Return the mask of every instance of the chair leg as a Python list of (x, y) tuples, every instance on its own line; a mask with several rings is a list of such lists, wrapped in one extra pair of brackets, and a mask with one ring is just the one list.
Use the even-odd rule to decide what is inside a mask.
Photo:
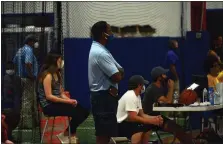
[(71, 144), (71, 133), (70, 122), (70, 118), (68, 116), (68, 125), (69, 133), (68, 131), (69, 135), (69, 143)]
[(112, 144), (116, 144), (116, 142), (112, 136), (111, 138)]
[(43, 143), (43, 140), (46, 129), (48, 125), (48, 123), (49, 117), (46, 121), (42, 134), (41, 139), (41, 143)]
[(54, 129), (55, 117), (53, 119), (53, 123), (51, 133), (51, 138), (50, 142), (52, 143), (52, 138)]
[(157, 130), (156, 131), (155, 130), (156, 134), (158, 137), (160, 144), (163, 144), (163, 142)]

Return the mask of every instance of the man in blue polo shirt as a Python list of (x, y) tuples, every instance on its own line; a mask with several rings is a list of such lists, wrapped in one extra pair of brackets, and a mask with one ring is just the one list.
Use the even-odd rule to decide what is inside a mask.
[(113, 36), (110, 25), (103, 21), (99, 21), (93, 25), (91, 29), (91, 33), (93, 40), (90, 51), (89, 55), (88, 68), (88, 72), (89, 86), (91, 93), (91, 97), (92, 113), (94, 118), (96, 133), (96, 144), (107, 144), (112, 136), (117, 136), (118, 125), (117, 124), (116, 116), (118, 101), (118, 83), (123, 79), (124, 73), (124, 69), (118, 64), (109, 51), (106, 47), (107, 47), (112, 40)]
[(180, 62), (179, 57), (177, 52), (178, 46), (178, 42), (175, 40), (170, 40), (169, 43), (169, 49), (167, 53), (165, 58), (164, 67), (165, 69), (169, 69), (170, 70), (168, 74), (167, 73), (168, 77), (169, 78), (173, 80), (175, 85), (174, 86), (174, 91), (177, 91), (179, 95), (180, 91), (180, 84), (179, 80), (180, 70)]
[[(38, 65), (37, 60), (32, 49), (38, 47), (38, 41), (34, 35), (27, 35), (24, 41), (24, 46), (18, 50), (13, 60), (14, 63), (16, 67), (16, 75), (20, 77), (22, 82), (23, 88), (22, 99), (21, 116), (21, 120), (19, 126), (21, 128), (29, 129), (33, 128), (33, 122), (36, 122), (36, 118), (37, 114), (36, 105), (37, 107), (36, 100), (35, 82), (38, 72)], [(32, 121), (31, 123), (29, 122)]]

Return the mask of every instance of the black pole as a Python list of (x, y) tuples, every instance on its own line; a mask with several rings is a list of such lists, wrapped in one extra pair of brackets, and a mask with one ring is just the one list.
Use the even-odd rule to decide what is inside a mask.
[(61, 2), (57, 1), (59, 2), (56, 2), (56, 14), (57, 18), (56, 16), (57, 22), (56, 20), (57, 24), (56, 23), (57, 27), (57, 32), (56, 30), (57, 34), (56, 32), (57, 38), (57, 44), (56, 49), (57, 53), (62, 54), (62, 44), (61, 46), (62, 40), (62, 34), (61, 36), (62, 30), (62, 6)]

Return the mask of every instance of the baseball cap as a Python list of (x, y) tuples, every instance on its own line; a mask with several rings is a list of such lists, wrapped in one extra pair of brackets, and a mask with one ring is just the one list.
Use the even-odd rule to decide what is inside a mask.
[(166, 69), (163, 68), (159, 66), (154, 68), (153, 68), (151, 72), (152, 79), (155, 80), (156, 79), (163, 74), (165, 74), (170, 70)]
[(36, 41), (38, 41), (36, 37), (34, 35), (30, 34), (31, 35), (26, 36), (24, 42), (26, 44), (30, 41), (38, 42)]
[(136, 75), (132, 76), (129, 80), (128, 85), (129, 89), (131, 89), (138, 88), (136, 87), (140, 84), (144, 85), (142, 84), (149, 84), (149, 81), (145, 80), (141, 75)]

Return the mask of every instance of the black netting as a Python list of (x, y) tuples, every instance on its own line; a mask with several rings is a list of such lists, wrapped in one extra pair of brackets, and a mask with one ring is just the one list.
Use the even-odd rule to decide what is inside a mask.
[[(37, 110), (37, 105), (38, 101), (36, 97), (35, 83), (36, 79), (32, 80), (23, 75), (28, 75), (22, 70), (24, 59), (28, 59), (32, 64), (31, 72), (35, 77), (44, 61), (46, 54), (53, 49), (60, 53), (62, 48), (62, 44), (60, 45), (54, 44), (56, 40), (57, 42), (61, 43), (62, 39), (62, 31), (57, 22), (62, 17), (56, 13), (58, 13), (58, 2), (16, 2), (8, 2), (4, 1), (6, 2), (1, 2), (2, 26), (1, 28), (2, 32), (1, 48), (2, 52), (2, 88), (5, 90), (8, 89), (7, 85), (9, 82), (7, 78), (8, 73), (6, 73), (10, 63), (13, 62), (15, 67), (16, 73), (16, 78), (19, 78), (20, 83), (17, 87), (21, 87), (22, 91), (18, 92), (16, 90), (12, 92), (16, 94), (12, 97), (11, 102), (17, 100), (17, 105), (19, 104), (20, 111), (19, 112), (19, 116), (17, 116), (18, 122), (13, 122), (17, 124), (12, 133), (12, 139), (16, 142), (40, 143), (40, 129), (39, 116)], [(33, 53), (27, 52), (27, 50), (23, 50), (25, 37), (31, 34), (33, 34), (38, 41), (39, 45), (38, 48), (32, 48)], [(14, 108), (15, 110), (14, 103), (8, 107), (10, 100), (5, 103), (4, 98), (8, 96), (4, 90), (2, 95), (2, 110), (6, 115), (11, 114)], [(15, 99), (19, 95), (21, 96), (21, 100)], [(24, 53), (28, 53), (30, 55), (25, 57)], [(15, 87), (9, 87), (13, 89)]]
[(67, 13), (63, 13), (63, 17), (64, 21), (63, 26), (63, 30), (64, 34), (68, 37), (87, 38), (90, 36), (89, 32), (92, 25), (98, 21), (107, 21), (112, 27), (113, 32), (119, 37), (137, 37), (160, 36), (171, 36), (175, 37), (177, 36), (181, 36), (181, 8), (182, 2), (98, 2), (94, 2), (62, 2), (64, 4), (62, 9), (66, 10), (69, 9)]

